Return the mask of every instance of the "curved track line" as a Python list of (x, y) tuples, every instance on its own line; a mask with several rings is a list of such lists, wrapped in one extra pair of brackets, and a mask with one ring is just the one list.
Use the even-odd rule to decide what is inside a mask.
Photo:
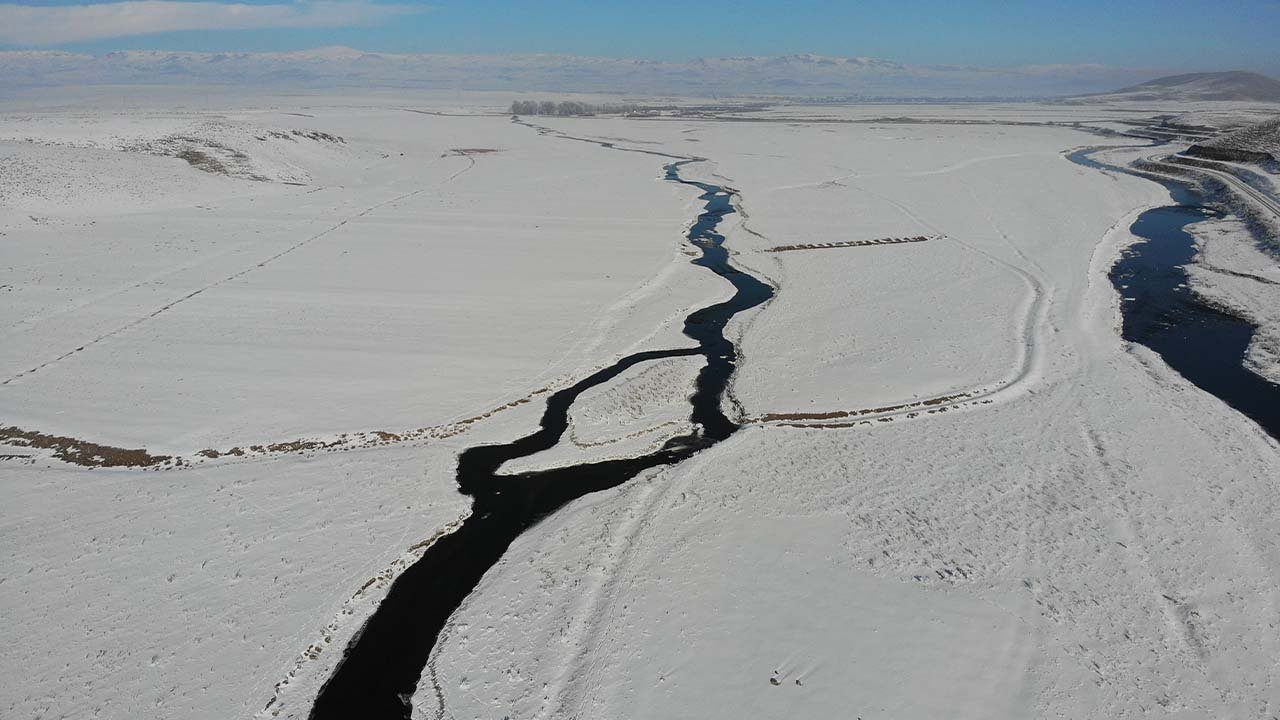
[(959, 388), (934, 399), (943, 401), (926, 407), (933, 400), (917, 401), (913, 400), (878, 412), (873, 409), (860, 409), (834, 412), (845, 413), (835, 420), (812, 423), (793, 420), (770, 420), (758, 419), (750, 422), (757, 425), (831, 429), (891, 420), (903, 417), (913, 418), (919, 415), (936, 413), (988, 404), (1020, 395), (1031, 379), (1037, 376), (1043, 363), (1042, 350), (1037, 342), (1038, 330), (1047, 318), (1047, 299), (1049, 294), (1040, 280), (1018, 266), (962, 240), (945, 234), (938, 228), (901, 203), (864, 188), (858, 188), (868, 194), (892, 205), (909, 217), (935, 233), (1012, 272), (1026, 285), (1029, 292), (1021, 305), (1022, 324), (1017, 343), (1018, 355), (1012, 376), (993, 386), (985, 385), (967, 389)]

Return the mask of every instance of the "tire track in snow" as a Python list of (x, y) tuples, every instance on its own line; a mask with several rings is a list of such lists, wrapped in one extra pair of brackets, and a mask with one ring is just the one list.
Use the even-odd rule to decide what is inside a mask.
[(607, 621), (606, 613), (616, 596), (618, 569), (632, 562), (642, 546), (637, 540), (650, 525), (658, 510), (675, 489), (671, 483), (658, 484), (651, 476), (650, 482), (637, 486), (635, 502), (610, 513), (610, 518), (623, 516), (606, 540), (604, 557), (599, 563), (600, 571), (577, 596), (575, 611), (569, 614), (570, 627), (563, 642), (572, 650), (558, 677), (545, 689), (546, 699), (538, 718), (573, 716), (582, 709), (582, 694), (598, 690), (601, 667), (597, 664), (588, 664), (589, 653), (610, 638), (616, 636), (617, 628)]

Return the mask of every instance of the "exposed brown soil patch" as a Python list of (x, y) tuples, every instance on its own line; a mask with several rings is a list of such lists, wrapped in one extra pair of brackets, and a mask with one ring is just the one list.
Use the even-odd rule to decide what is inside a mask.
[(320, 131), (307, 131), (295, 129), (289, 131), (271, 130), (262, 135), (255, 136), (258, 141), (265, 141), (272, 138), (294, 142), (297, 142), (297, 138), (301, 138), (338, 144), (346, 144), (345, 139), (341, 136), (334, 135)]
[(473, 424), (503, 411), (531, 402), (534, 397), (549, 391), (550, 388), (541, 388), (526, 396), (480, 414), (465, 418), (452, 423), (397, 432), (378, 430), (343, 433), (332, 439), (300, 439), (269, 444), (251, 445), (246, 448), (234, 447), (228, 450), (204, 449), (194, 454), (205, 459), (216, 459), (226, 457), (258, 457), (272, 454), (295, 453), (313, 451), (329, 452), (362, 449), (416, 441), (445, 439), (461, 433)]
[[(55, 457), (62, 461), (88, 467), (151, 467), (157, 469), (186, 467), (221, 458), (255, 458), (291, 453), (348, 451), (403, 443), (445, 439), (462, 433), (473, 424), (501, 412), (529, 403), (537, 396), (549, 392), (551, 388), (543, 387), (526, 396), (484, 412), (452, 423), (397, 432), (379, 430), (344, 433), (329, 439), (298, 439), (267, 444), (257, 444), (223, 450), (212, 448), (202, 449), (188, 456), (151, 455), (144, 449), (124, 449), (12, 427), (0, 427), (0, 445), (52, 450)], [(27, 455), (0, 455), (0, 460), (35, 458)]]
[(897, 244), (922, 242), (935, 239), (940, 239), (941, 236), (916, 236), (914, 237), (895, 237), (853, 241), (845, 241), (826, 243), (800, 244), (778, 246), (765, 249), (764, 252), (780, 252), (806, 250), (860, 247)]
[(836, 411), (816, 413), (772, 413), (749, 419), (749, 422), (759, 423), (763, 422), (827, 420), (858, 417), (895, 412), (912, 408), (930, 408), (964, 399), (973, 396), (973, 391), (938, 397), (909, 403), (847, 411)]
[(345, 139), (341, 136), (335, 135), (321, 131), (312, 130), (308, 131), (294, 129), (289, 132), (294, 136), (302, 137), (310, 140), (328, 142), (338, 144), (346, 144)]
[(177, 152), (176, 157), (184, 160), (193, 167), (202, 171), (217, 174), (229, 174), (226, 166), (219, 160), (201, 151), (192, 149), (188, 149)]
[(0, 429), (0, 441), (11, 446), (51, 450), (54, 456), (65, 462), (88, 467), (147, 467), (169, 463), (173, 457), (162, 455), (152, 455), (143, 449), (128, 449), (102, 445), (68, 437), (55, 436), (10, 426)]

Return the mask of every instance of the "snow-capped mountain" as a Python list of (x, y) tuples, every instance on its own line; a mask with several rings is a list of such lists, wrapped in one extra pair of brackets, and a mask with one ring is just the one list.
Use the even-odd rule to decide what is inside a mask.
[(1133, 70), (1088, 65), (993, 68), (902, 64), (882, 59), (857, 56), (843, 57), (806, 54), (704, 58), (684, 62), (543, 54), (509, 55), (374, 54), (342, 46), (302, 51), (262, 53), (210, 53), (147, 51), (119, 51), (96, 56), (63, 52), (28, 51), (0, 52), (0, 87), (198, 83), (317, 87), (391, 87), (436, 89), (515, 90), (700, 94), (704, 95), (759, 94), (818, 96), (1049, 96), (1088, 91), (1137, 79)]

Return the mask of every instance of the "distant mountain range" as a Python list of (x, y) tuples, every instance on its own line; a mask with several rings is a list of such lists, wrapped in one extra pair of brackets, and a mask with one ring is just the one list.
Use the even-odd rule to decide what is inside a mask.
[(0, 51), (0, 88), (94, 85), (143, 85), (208, 84), (322, 88), (370, 87), (694, 95), (698, 96), (773, 95), (816, 97), (1046, 97), (1093, 91), (1140, 79), (1146, 72), (1098, 65), (1043, 65), (1008, 68), (903, 64), (870, 57), (835, 57), (807, 54), (710, 58), (682, 62), (554, 55), (457, 55), (368, 53), (341, 46), (300, 52), (250, 53), (203, 53), (142, 51), (116, 52), (98, 56), (54, 51)]
[(1086, 102), (1136, 101), (1239, 101), (1280, 103), (1280, 81), (1253, 72), (1229, 71), (1175, 75), (1163, 77), (1102, 94), (1084, 96), (1074, 99)]
[(1070, 102), (1100, 102), (1114, 100), (1227, 100), (1280, 101), (1280, 82), (1253, 73), (1237, 72), (1170, 76), (1098, 95), (1080, 96), (1150, 77), (1149, 71), (1098, 65), (1036, 65), (1007, 68), (942, 65), (911, 65), (870, 57), (838, 57), (807, 54), (726, 57), (676, 61), (553, 55), (470, 55), (370, 53), (340, 46), (305, 51), (258, 53), (209, 53), (124, 50), (97, 56), (57, 51), (0, 51), (0, 89), (121, 85), (209, 85), (309, 89), (380, 88), (573, 92), (714, 97), (751, 95), (817, 98), (1044, 98), (1072, 96)]

